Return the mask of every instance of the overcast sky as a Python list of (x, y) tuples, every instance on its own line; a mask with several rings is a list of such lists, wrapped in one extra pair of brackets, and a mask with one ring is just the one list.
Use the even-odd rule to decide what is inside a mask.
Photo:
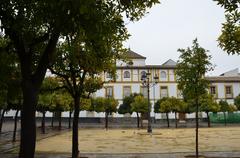
[(150, 9), (148, 14), (144, 18), (137, 22), (131, 23), (127, 22), (127, 27), (131, 36), (129, 40), (125, 44), (126, 47), (130, 47), (134, 51), (146, 57), (147, 57), (146, 64), (161, 64), (170, 59), (177, 61), (179, 56), (178, 48), (185, 48), (191, 45), (193, 40), (197, 37), (201, 46), (210, 51), (210, 55), (212, 56), (212, 63), (216, 65), (215, 70), (208, 75), (218, 75), (229, 70), (240, 67), (240, 56), (234, 55), (228, 55), (218, 47), (217, 39), (221, 31), (221, 24), (225, 21), (223, 8), (219, 6), (212, 0), (162, 0), (161, 4), (157, 5)]

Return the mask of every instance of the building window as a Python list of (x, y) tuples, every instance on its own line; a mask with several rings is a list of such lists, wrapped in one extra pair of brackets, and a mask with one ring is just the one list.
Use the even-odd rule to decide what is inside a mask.
[(216, 93), (216, 87), (215, 86), (211, 86), (210, 89), (210, 94), (215, 95)]
[(129, 86), (124, 86), (123, 89), (123, 97), (130, 96), (131, 92), (131, 87)]
[(161, 86), (160, 89), (160, 98), (167, 97), (168, 97), (168, 87), (166, 86)]
[(233, 93), (232, 86), (225, 86), (225, 97), (228, 98), (233, 98)]
[(113, 87), (106, 87), (106, 93), (105, 93), (107, 98), (109, 98), (113, 97)]
[(165, 79), (167, 78), (167, 73), (165, 71), (161, 71), (160, 76), (160, 78)]
[(146, 76), (146, 71), (142, 71), (141, 74), (141, 78), (144, 76)]
[(210, 86), (210, 94), (216, 98), (217, 96), (217, 90), (216, 86)]
[(140, 88), (140, 92), (144, 97), (145, 98), (149, 97), (148, 96), (147, 87), (141, 86)]
[(129, 71), (125, 71), (124, 74), (124, 78), (130, 78), (130, 72)]

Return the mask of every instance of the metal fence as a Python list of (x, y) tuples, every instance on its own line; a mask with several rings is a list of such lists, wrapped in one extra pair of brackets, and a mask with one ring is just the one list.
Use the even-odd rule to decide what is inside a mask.
[[(209, 113), (210, 121), (213, 123), (223, 123), (225, 122), (224, 115), (223, 113), (211, 113), (210, 115)], [(226, 122), (229, 123), (240, 123), (240, 113), (227, 113), (226, 111)]]

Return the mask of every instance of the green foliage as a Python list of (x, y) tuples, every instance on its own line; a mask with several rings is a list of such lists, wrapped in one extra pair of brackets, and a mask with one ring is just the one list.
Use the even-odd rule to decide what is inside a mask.
[(206, 95), (201, 96), (200, 101), (200, 111), (207, 112), (218, 112), (220, 109), (220, 105), (214, 100), (213, 96), (209, 94), (204, 94)]
[(134, 96), (134, 100), (131, 104), (131, 111), (140, 113), (142, 114), (147, 112), (148, 110), (148, 100), (141, 95), (139, 95), (135, 97)]
[(240, 6), (240, 2), (237, 0), (213, 0), (217, 2), (217, 4), (223, 6), (221, 7), (225, 7), (224, 8), (227, 12), (231, 12), (239, 8)]
[(80, 110), (84, 111), (83, 110), (89, 111), (91, 107), (91, 99), (81, 98), (80, 101)]
[(223, 7), (224, 7), (226, 15), (225, 14), (226, 21), (227, 22), (223, 23), (222, 30), (222, 32), (218, 39), (219, 45), (221, 48), (229, 54), (240, 54), (240, 9), (239, 11), (240, 6), (240, 2), (237, 0), (214, 0), (218, 2), (218, 5), (220, 5)]
[(17, 110), (21, 110), (23, 102), (23, 97), (22, 93), (21, 84), (19, 80), (15, 79), (9, 79), (8, 84), (7, 99), (8, 109)]
[(94, 107), (94, 110), (97, 112), (105, 112), (112, 113), (117, 111), (118, 101), (113, 98), (109, 98), (98, 97), (94, 99), (93, 99), (92, 103)]
[(175, 98), (176, 97), (171, 97), (170, 99), (169, 97), (171, 104), (172, 102), (172, 112), (179, 112), (184, 113), (188, 112), (188, 104), (183, 101), (183, 100)]
[(38, 103), (36, 108), (38, 112), (39, 111), (41, 112), (46, 111), (50, 111), (50, 110), (54, 108), (52, 107), (51, 107), (53, 100), (53, 96), (55, 95), (46, 93), (44, 94), (40, 94), (39, 97)]
[[(59, 110), (57, 109), (59, 105), (57, 105), (58, 103), (56, 102), (61, 102), (61, 96), (62, 97), (63, 97), (62, 99), (67, 99), (66, 101), (70, 100), (69, 99), (68, 97), (62, 96), (65, 95), (70, 96), (63, 91), (59, 89), (60, 85), (57, 79), (58, 78), (50, 77), (46, 77), (44, 80), (40, 90), (40, 93), (38, 98), (37, 111), (43, 112), (44, 111), (52, 111)], [(64, 103), (59, 103), (62, 104)], [(60, 95), (61, 93), (62, 95)]]
[(172, 111), (172, 104), (170, 100), (168, 99), (164, 101), (163, 101), (160, 106), (160, 110), (158, 110), (162, 113), (168, 113)]
[(17, 105), (22, 103), (22, 96), (20, 84), (20, 73), (19, 75), (20, 68), (15, 54), (13, 54), (13, 50), (10, 48), (8, 48), (10, 52), (6, 52), (5, 48), (8, 47), (9, 41), (9, 40), (0, 35), (0, 108), (16, 109), (20, 109), (21, 106)]
[(227, 112), (229, 110), (229, 106), (228, 102), (224, 100), (220, 100), (219, 103), (220, 107), (220, 111), (223, 112)]
[(131, 96), (127, 96), (123, 98), (123, 104), (120, 105), (118, 111), (119, 114), (123, 114), (130, 113), (130, 114), (132, 113), (131, 108), (131, 103), (135, 102), (134, 101), (134, 98), (139, 95), (141, 94), (134, 93), (132, 94), (129, 95)]
[(234, 99), (234, 103), (237, 107), (239, 111), (240, 109), (240, 94), (235, 98)]
[(0, 92), (0, 109), (5, 109), (7, 106), (7, 91), (3, 89), (1, 89)]
[(205, 94), (207, 93), (208, 84), (209, 84), (207, 80), (204, 77), (205, 73), (209, 71), (213, 70), (212, 64), (210, 62), (210, 58), (211, 58), (207, 53), (208, 51), (203, 48), (199, 46), (199, 45), (196, 38), (193, 42), (193, 46), (191, 48), (183, 49), (181, 49), (177, 50), (181, 53), (180, 58), (178, 61), (176, 72), (177, 77), (178, 87), (183, 93), (183, 97), (188, 101), (191, 100), (193, 101), (195, 106), (196, 106), (196, 101), (199, 101), (200, 97)]
[(228, 110), (228, 112), (233, 112), (238, 110), (236, 106), (237, 105), (230, 104)]
[(84, 82), (84, 88), (85, 88), (84, 92), (86, 93), (86, 97), (89, 98), (91, 94), (92, 94), (98, 90), (102, 88), (103, 84), (103, 82), (101, 78), (99, 77), (88, 77), (90, 78), (86, 78)]
[(45, 77), (41, 86), (40, 93), (51, 93), (59, 89), (60, 89), (61, 86), (58, 80), (58, 78), (54, 77), (46, 77), (46, 79)]
[(161, 103), (166, 100), (167, 100), (167, 97), (163, 97), (165, 98), (162, 98), (156, 101), (156, 103), (154, 105), (154, 112), (156, 113), (160, 113), (160, 111)]
[(97, 98), (92, 99), (92, 103), (94, 108), (94, 111), (99, 112), (104, 112), (105, 111), (104, 108), (105, 102), (105, 98), (101, 97), (97, 97)]
[(179, 112), (186, 112), (187, 108), (187, 104), (181, 100), (174, 97), (169, 97), (171, 98), (164, 97), (166, 98), (163, 98), (159, 100), (155, 103), (154, 110), (155, 112), (160, 113)]
[(69, 110), (69, 105), (71, 104), (72, 100), (72, 99), (69, 94), (65, 92), (66, 93), (62, 92), (55, 92), (54, 94), (53, 92), (52, 104), (51, 109), (52, 107), (52, 111), (62, 112), (65, 111)]
[(108, 98), (105, 100), (105, 104), (104, 108), (108, 113), (112, 113), (117, 111), (117, 107), (119, 103), (118, 102), (116, 99), (112, 98)]

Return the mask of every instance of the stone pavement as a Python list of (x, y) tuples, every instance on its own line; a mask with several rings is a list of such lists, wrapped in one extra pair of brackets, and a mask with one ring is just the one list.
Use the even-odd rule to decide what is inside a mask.
[[(89, 128), (84, 128), (79, 130), (80, 138), (79, 142), (80, 144), (81, 157), (88, 158), (184, 158), (188, 155), (194, 155), (194, 129), (190, 128), (168, 129), (164, 128), (158, 129), (153, 128), (153, 132), (156, 132), (151, 137), (145, 134), (145, 130), (127, 129), (110, 129), (107, 131), (102, 128), (95, 129)], [(205, 128), (200, 128), (200, 151), (205, 151), (200, 153), (201, 154), (208, 158), (240, 158), (240, 127), (233, 126), (229, 127)], [(47, 128), (47, 134), (40, 134), (40, 128), (38, 128), (36, 158), (70, 158), (71, 138), (71, 133), (67, 128), (66, 130), (66, 124), (64, 130), (60, 131), (56, 129)], [(18, 152), (19, 140), (15, 143), (11, 143), (12, 131), (4, 131), (0, 136), (0, 158), (16, 158), (17, 154), (12, 154)]]
[[(190, 158), (194, 157), (194, 153), (151, 153), (138, 153), (124, 154), (120, 153), (116, 154), (102, 153), (82, 153), (80, 156), (80, 158)], [(240, 158), (240, 152), (201, 152), (200, 155), (204, 155), (204, 158)], [(35, 158), (69, 158), (72, 156), (69, 154), (53, 154), (47, 153), (43, 154), (37, 153), (35, 156)], [(17, 156), (13, 154), (0, 154), (0, 158), (17, 158)]]

